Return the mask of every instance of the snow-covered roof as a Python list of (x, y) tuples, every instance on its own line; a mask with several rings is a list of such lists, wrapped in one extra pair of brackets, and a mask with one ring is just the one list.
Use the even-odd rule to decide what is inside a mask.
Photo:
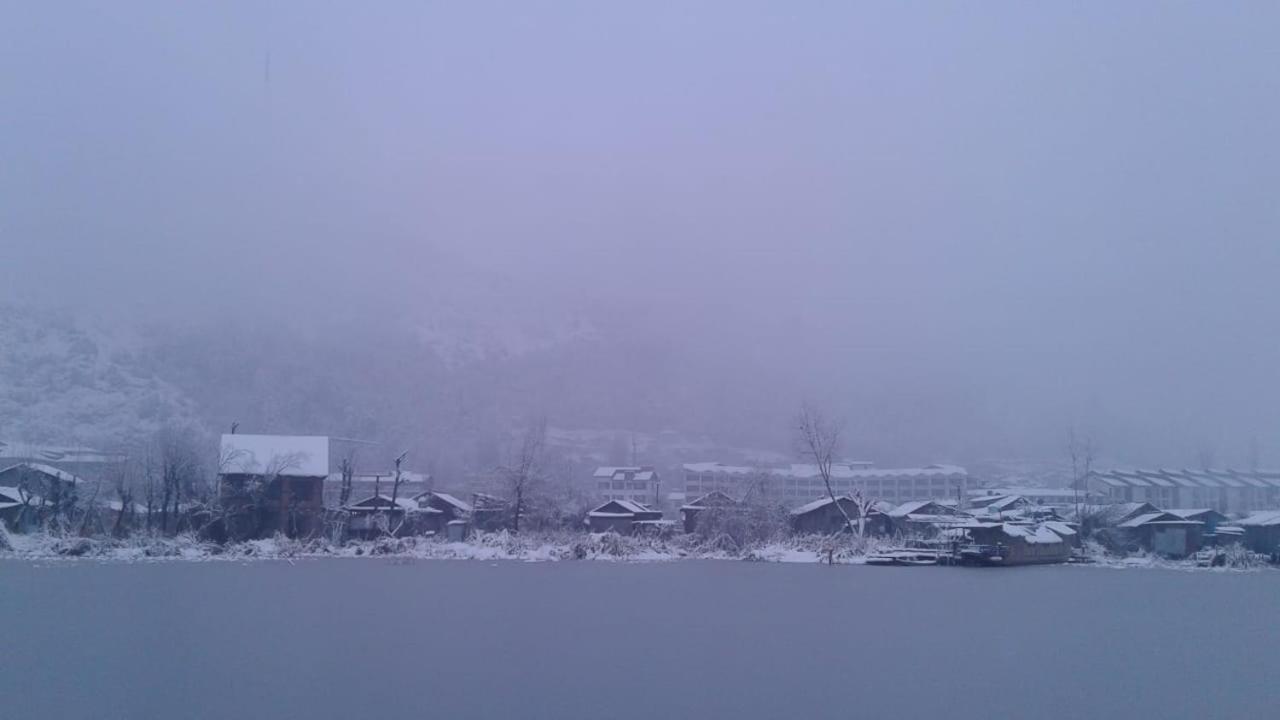
[(593, 478), (640, 481), (645, 482), (654, 480), (657, 474), (652, 467), (644, 466), (603, 466), (596, 469), (593, 474)]
[(703, 495), (697, 498), (693, 501), (683, 506), (681, 510), (699, 510), (704, 509), (709, 506), (728, 506), (740, 504), (730, 496), (723, 492), (717, 490)]
[[(393, 507), (392, 499), (388, 496), (381, 494), (376, 494), (348, 504), (348, 508), (374, 509), (385, 507)], [(396, 497), (394, 507), (409, 511), (415, 511), (428, 514), (433, 513), (442, 513), (437, 508), (421, 507), (412, 499), (404, 497)]]
[(986, 504), (986, 508), (997, 512), (1014, 508), (1023, 505), (1031, 504), (1031, 501), (1020, 495), (1011, 495), (998, 498), (991, 502)]
[(1280, 487), (1280, 472), (1275, 471), (1223, 469), (1193, 470), (1188, 469), (1140, 469), (1136, 470), (1112, 470), (1091, 472), (1089, 478), (1107, 486), (1118, 488), (1132, 487), (1237, 488), (1253, 487), (1258, 488)]
[(1135, 528), (1165, 516), (1164, 512), (1157, 512), (1155, 513), (1145, 513), (1129, 519), (1119, 524), (1119, 527), (1126, 528)]
[(1002, 527), (1003, 532), (1010, 537), (1019, 537), (1028, 543), (1035, 544), (1053, 544), (1062, 542), (1062, 538), (1055, 532), (1044, 525), (1018, 525), (1005, 523)]
[(55, 446), (9, 441), (0, 441), (0, 460), (29, 460), (33, 461), (75, 463), (80, 464), (121, 462), (125, 457), (121, 454), (80, 446)]
[(1042, 524), (1046, 528), (1064, 538), (1072, 537), (1077, 535), (1077, 530), (1067, 523), (1058, 521), (1048, 521)]
[(21, 503), (21, 494), (18, 488), (7, 486), (0, 486), (0, 502), (8, 502)]
[(327, 477), (329, 473), (329, 438), (325, 436), (295, 436), (224, 434), (221, 439), (222, 474), (275, 475), (290, 477)]
[[(394, 483), (395, 475), (394, 470), (383, 472), (366, 472), (354, 473), (351, 478), (353, 484), (383, 484), (389, 486)], [(420, 486), (424, 485), (431, 480), (431, 474), (405, 470), (401, 472), (401, 486), (416, 484)], [(326, 481), (332, 484), (342, 483), (342, 472), (332, 472), (327, 476)]]
[(952, 510), (947, 505), (939, 503), (933, 500), (916, 500), (903, 503), (887, 513), (890, 517), (901, 518), (916, 514), (921, 514), (924, 509), (935, 508), (945, 512), (939, 513), (935, 512), (922, 514), (952, 514), (944, 511), (948, 510)]
[[(830, 505), (834, 502), (830, 497), (823, 497), (800, 506), (791, 510), (790, 514), (794, 516), (802, 515)], [(836, 497), (836, 501), (843, 500), (851, 502), (855, 502), (853, 498), (847, 495)]]
[(1171, 513), (1163, 512), (1146, 513), (1133, 517), (1119, 524), (1118, 527), (1123, 528), (1135, 528), (1151, 524), (1161, 524), (1192, 525), (1203, 524), (1198, 521), (1185, 519)]
[(1235, 524), (1244, 527), (1265, 527), (1280, 526), (1280, 511), (1263, 511), (1261, 512), (1254, 512), (1247, 517), (1235, 522)]
[(905, 520), (909, 522), (914, 523), (937, 525), (947, 525), (964, 524), (968, 518), (953, 514), (921, 514), (913, 513), (905, 516)]
[(1207, 515), (1217, 515), (1225, 518), (1226, 516), (1219, 512), (1210, 508), (1193, 508), (1191, 509), (1183, 508), (1177, 509), (1168, 509), (1166, 512), (1184, 519), (1190, 520), (1197, 519)]
[(41, 463), (33, 462), (24, 462), (15, 464), (0, 470), (0, 474), (7, 474), (11, 471), (15, 471), (19, 474), (24, 471), (37, 472), (54, 478), (61, 482), (74, 485), (80, 482), (80, 477), (52, 466)]
[[(629, 500), (617, 499), (608, 501), (588, 513), (588, 517), (629, 517), (636, 514), (652, 513), (656, 511), (640, 503)], [(604, 509), (611, 506), (615, 506), (621, 510), (621, 512), (616, 512)]]
[(433, 497), (438, 499), (464, 513), (470, 513), (472, 509), (471, 505), (450, 494), (437, 491), (426, 491), (413, 499), (418, 500), (428, 497)]

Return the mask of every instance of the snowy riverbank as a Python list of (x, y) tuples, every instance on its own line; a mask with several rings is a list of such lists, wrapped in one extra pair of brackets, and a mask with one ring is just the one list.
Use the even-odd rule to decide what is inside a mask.
[[(867, 556), (890, 548), (894, 543), (881, 539), (830, 538), (815, 536), (782, 538), (737, 549), (729, 543), (708, 542), (690, 535), (667, 538), (630, 537), (611, 534), (531, 533), (517, 535), (501, 532), (479, 534), (464, 542), (449, 542), (427, 537), (354, 541), (337, 545), (322, 539), (296, 540), (279, 537), (218, 546), (189, 536), (167, 537), (139, 536), (123, 539), (60, 537), (46, 534), (8, 535), (9, 549), (0, 548), (0, 559), (47, 560), (84, 560), (120, 562), (289, 560), (311, 558), (372, 558), (418, 560), (462, 560), (544, 562), (583, 560), (622, 562), (658, 562), (705, 559), (787, 563), (810, 563), (863, 564)], [(1192, 560), (1172, 560), (1144, 554), (1121, 557), (1107, 554), (1097, 547), (1086, 548), (1094, 566), (1122, 569), (1138, 568), (1200, 570)], [(1267, 567), (1262, 563), (1242, 562), (1218, 570), (1237, 570)]]
[(352, 541), (339, 545), (321, 539), (295, 540), (279, 537), (218, 546), (189, 536), (168, 537), (140, 536), (123, 539), (60, 537), (46, 534), (8, 535), (11, 549), (0, 549), (0, 557), (31, 560), (80, 559), (111, 561), (195, 561), (314, 558), (331, 557), (478, 560), (504, 560), (533, 562), (579, 560), (650, 562), (689, 559), (708, 559), (812, 563), (826, 562), (829, 558), (839, 564), (860, 564), (868, 553), (888, 546), (886, 542), (872, 539), (836, 541), (818, 537), (786, 538), (735, 549), (731, 543), (706, 542), (687, 535), (668, 539), (621, 536), (612, 534), (550, 533), (514, 534), (499, 532), (478, 534), (464, 542), (448, 542), (428, 537)]

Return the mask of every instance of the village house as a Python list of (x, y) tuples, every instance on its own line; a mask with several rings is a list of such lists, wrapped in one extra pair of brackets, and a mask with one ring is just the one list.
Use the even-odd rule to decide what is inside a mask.
[(471, 524), (476, 530), (492, 531), (501, 529), (507, 525), (511, 515), (509, 502), (503, 498), (481, 492), (476, 492), (472, 494), (471, 509)]
[(46, 464), (33, 462), (22, 462), (0, 469), (0, 486), (12, 487), (36, 497), (44, 498), (45, 502), (53, 502), (64, 497), (69, 501), (75, 497), (77, 490), (83, 483), (82, 479), (74, 474)]
[(611, 467), (597, 467), (592, 476), (598, 496), (604, 500), (625, 500), (645, 504), (656, 503), (659, 497), (660, 478), (656, 470), (651, 466), (639, 466)]
[[(856, 499), (846, 495), (833, 500), (829, 497), (814, 500), (790, 511), (790, 520), (792, 531), (797, 534), (832, 534), (849, 531), (845, 518), (846, 514), (853, 523), (855, 530), (858, 526), (861, 513)], [(879, 534), (884, 531), (885, 521), (883, 510), (877, 509), (868, 513), (862, 524), (864, 534)]]
[(1025, 524), (973, 521), (961, 527), (970, 541), (960, 546), (960, 560), (967, 564), (998, 565), (1004, 566), (1066, 562), (1071, 556), (1071, 547), (1069, 542), (1056, 532), (1042, 524), (1029, 525)]
[(413, 499), (401, 497), (393, 499), (389, 495), (381, 494), (368, 497), (347, 505), (344, 509), (350, 514), (348, 532), (352, 537), (370, 539), (385, 535), (400, 537), (438, 533), (443, 527), (443, 512), (433, 507), (422, 507)]
[(1203, 532), (1206, 537), (1215, 534), (1220, 526), (1229, 523), (1230, 518), (1221, 512), (1208, 508), (1197, 508), (1193, 509), (1179, 508), (1165, 511), (1185, 520), (1196, 521), (1203, 523)]
[(1274, 558), (1280, 558), (1280, 511), (1266, 511), (1254, 513), (1247, 517), (1240, 520), (1235, 523), (1244, 529), (1244, 542), (1246, 547), (1255, 552), (1263, 553)]
[(472, 506), (453, 495), (438, 491), (426, 491), (412, 498), (420, 507), (438, 510), (441, 514), (437, 524), (446, 532), (449, 541), (462, 541), (469, 535), (471, 527), (474, 511)]
[(890, 532), (906, 535), (917, 535), (932, 536), (942, 529), (963, 521), (965, 514), (948, 504), (930, 500), (917, 500), (904, 503), (886, 512)]
[(1169, 512), (1157, 511), (1132, 517), (1118, 524), (1117, 528), (1126, 532), (1133, 542), (1145, 549), (1160, 555), (1175, 558), (1187, 557), (1200, 549), (1203, 543), (1203, 523), (1195, 520), (1188, 520)]
[(228, 509), (229, 519), (226, 531), (231, 537), (261, 536), (281, 532), (291, 537), (307, 536), (321, 529), (324, 483), (329, 474), (329, 439), (323, 436), (292, 436), (224, 434), (221, 439), (219, 491), (223, 506)]
[(453, 495), (438, 491), (431, 490), (420, 493), (412, 498), (419, 507), (439, 510), (442, 514), (443, 519), (447, 522), (457, 520), (469, 520), (473, 511), (472, 506)]
[(723, 492), (714, 491), (698, 498), (680, 508), (684, 532), (691, 533), (696, 531), (698, 516), (708, 511), (717, 512), (740, 512), (742, 504)]
[(620, 534), (629, 534), (645, 527), (653, 527), (655, 523), (662, 522), (662, 513), (640, 503), (626, 500), (610, 500), (590, 511), (585, 521), (590, 531), (595, 533), (612, 532)]

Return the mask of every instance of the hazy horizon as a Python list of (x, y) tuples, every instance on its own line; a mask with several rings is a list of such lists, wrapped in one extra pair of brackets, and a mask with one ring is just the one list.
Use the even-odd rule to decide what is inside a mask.
[[(111, 323), (207, 337), (254, 331), (324, 343), (345, 332), (377, 349), (442, 338), (523, 348), (517, 360), (449, 372), (353, 359), (315, 384), (349, 383), (368, 393), (289, 410), (337, 433), (387, 409), (367, 396), (432, 405), (431, 427), (447, 424), (445, 402), (490, 421), (540, 410), (564, 426), (702, 432), (724, 443), (785, 449), (787, 416), (807, 397), (850, 421), (849, 456), (949, 460), (994, 457), (1060, 458), (1068, 426), (1090, 435), (1116, 461), (1186, 466), (1208, 451), (1223, 465), (1246, 465), (1254, 443), (1263, 465), (1280, 465), (1280, 337), (1272, 329), (1280, 307), (1280, 84), (1276, 5), (789, 5), (761, 3), (310, 4), (279, 2), (205, 5), (10, 4), (0, 14), (0, 92), (9, 107), (0, 143), (0, 300), (111, 318)], [(166, 369), (204, 386), (188, 356), (169, 352)], [(456, 383), (470, 387), (464, 398), (416, 386)]]

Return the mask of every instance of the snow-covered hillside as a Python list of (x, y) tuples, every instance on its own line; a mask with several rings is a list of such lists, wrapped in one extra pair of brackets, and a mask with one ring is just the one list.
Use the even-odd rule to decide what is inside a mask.
[(183, 392), (151, 371), (128, 342), (103, 329), (85, 326), (69, 316), (22, 307), (0, 306), (0, 438), (45, 442), (84, 442), (110, 446), (127, 442), (170, 421), (192, 419), (196, 410)]

